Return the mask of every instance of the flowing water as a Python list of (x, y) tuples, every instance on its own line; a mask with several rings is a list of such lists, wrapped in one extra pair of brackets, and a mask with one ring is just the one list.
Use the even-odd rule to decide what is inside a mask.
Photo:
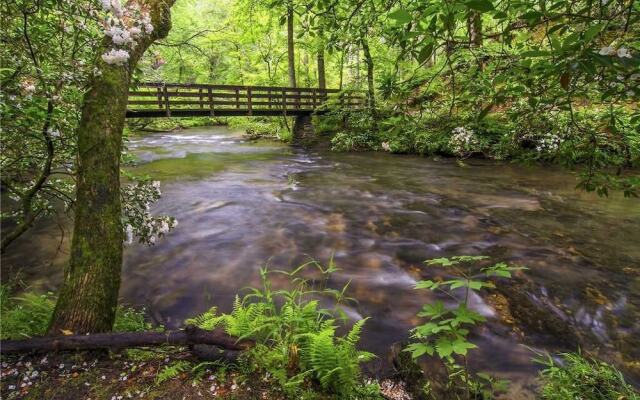
[[(464, 167), (449, 159), (436, 160), (378, 153), (334, 153), (322, 150), (308, 151), (269, 141), (246, 142), (241, 133), (224, 127), (209, 127), (173, 133), (157, 133), (130, 139), (129, 148), (141, 163), (133, 171), (162, 181), (163, 196), (152, 211), (177, 217), (179, 226), (154, 246), (130, 245), (125, 250), (121, 297), (127, 304), (144, 305), (154, 320), (172, 328), (182, 325), (184, 319), (216, 305), (225, 312), (230, 309), (234, 296), (245, 287), (259, 285), (259, 267), (268, 264), (274, 269), (290, 269), (313, 258), (325, 264), (332, 258), (340, 269), (329, 281), (337, 289), (351, 281), (348, 293), (359, 303), (345, 310), (352, 320), (368, 316), (363, 344), (381, 356), (380, 364), (388, 366), (387, 355), (392, 344), (407, 338), (407, 331), (419, 321), (414, 316), (422, 304), (434, 299), (428, 292), (412, 289), (417, 280), (443, 275), (443, 271), (425, 266), (424, 259), (470, 254), (482, 254), (529, 267), (509, 289), (531, 304), (511, 314), (498, 298), (471, 298), (474, 306), (490, 319), (471, 339), (481, 347), (472, 354), (475, 368), (490, 370), (522, 384), (528, 382), (538, 368), (529, 361), (534, 354), (520, 343), (553, 350), (573, 348), (580, 344), (607, 355), (637, 380), (640, 340), (640, 201), (616, 196), (606, 199), (574, 190), (575, 177), (563, 169), (469, 160)], [(60, 283), (60, 265), (66, 257), (64, 243), (53, 265), (38, 263), (58, 247), (59, 229), (52, 224), (36, 228), (3, 259), (3, 270), (23, 268), (23, 279), (35, 286), (54, 288)]]

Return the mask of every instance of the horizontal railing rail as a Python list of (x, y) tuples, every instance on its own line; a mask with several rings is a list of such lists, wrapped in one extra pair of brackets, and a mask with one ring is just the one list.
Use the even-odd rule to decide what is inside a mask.
[(261, 115), (300, 114), (324, 112), (328, 103), (344, 108), (355, 110), (366, 107), (366, 97), (360, 92), (341, 91), (337, 89), (299, 88), (268, 86), (249, 86), (163, 83), (142, 83), (130, 91), (127, 109), (127, 116), (160, 117), (198, 115), (220, 116), (227, 115)]

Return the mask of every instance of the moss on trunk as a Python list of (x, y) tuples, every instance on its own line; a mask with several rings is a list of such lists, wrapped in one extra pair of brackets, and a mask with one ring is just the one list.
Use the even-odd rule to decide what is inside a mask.
[[(123, 228), (121, 218), (120, 183), (120, 159), (128, 93), (132, 72), (143, 53), (156, 39), (166, 36), (170, 28), (170, 10), (173, 0), (146, 0), (155, 29), (154, 33), (138, 43), (135, 49), (130, 52), (130, 59), (125, 66), (110, 65), (98, 59), (97, 66), (99, 73), (95, 76), (90, 90), (85, 94), (81, 118), (78, 129), (78, 164), (75, 217), (70, 262), (65, 269), (63, 286), (60, 293), (49, 330), (49, 334), (59, 334), (64, 330), (80, 333), (109, 331), (113, 327), (119, 289), (122, 258)], [(105, 38), (102, 54), (110, 46), (110, 38)]]

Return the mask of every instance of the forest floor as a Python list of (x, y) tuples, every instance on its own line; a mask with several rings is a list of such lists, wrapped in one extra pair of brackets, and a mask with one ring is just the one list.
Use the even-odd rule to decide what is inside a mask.
[[(268, 374), (253, 373), (246, 375), (239, 371), (229, 369), (222, 364), (202, 363), (183, 348), (169, 347), (152, 350), (126, 350), (118, 353), (106, 352), (58, 353), (43, 355), (2, 357), (0, 377), (0, 399), (92, 400), (157, 399), (232, 399), (237, 400), (261, 399), (278, 400), (288, 398)], [(410, 398), (401, 385), (387, 380), (380, 384), (386, 399), (402, 400)], [(308, 399), (322, 400), (334, 398), (318, 394), (310, 387)]]

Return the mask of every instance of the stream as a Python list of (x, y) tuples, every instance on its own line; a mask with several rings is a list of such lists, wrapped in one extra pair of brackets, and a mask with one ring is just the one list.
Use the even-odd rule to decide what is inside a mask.
[[(120, 299), (130, 305), (144, 305), (152, 319), (169, 327), (180, 327), (184, 320), (215, 305), (222, 311), (230, 311), (235, 294), (248, 286), (260, 286), (259, 267), (268, 265), (273, 269), (291, 269), (313, 258), (326, 265), (332, 257), (339, 270), (331, 276), (330, 287), (339, 288), (350, 282), (348, 292), (358, 303), (344, 310), (352, 320), (368, 317), (363, 336), (362, 347), (379, 355), (382, 370), (389, 366), (389, 347), (407, 338), (407, 331), (420, 321), (414, 316), (424, 303), (435, 300), (428, 291), (412, 289), (418, 280), (442, 276), (443, 270), (424, 265), (425, 259), (479, 254), (528, 267), (516, 280), (505, 282), (504, 298), (472, 298), (472, 305), (490, 321), (470, 337), (480, 348), (471, 352), (472, 366), (508, 378), (518, 387), (530, 385), (539, 367), (532, 363), (532, 349), (574, 350), (578, 344), (604, 356), (622, 368), (633, 382), (640, 378), (640, 201), (616, 195), (606, 198), (575, 190), (575, 175), (555, 166), (527, 166), (482, 160), (466, 160), (463, 166), (450, 159), (435, 159), (383, 153), (337, 153), (324, 150), (303, 150), (272, 141), (245, 141), (241, 132), (224, 127), (208, 127), (131, 137), (128, 147), (141, 163), (131, 171), (162, 181), (163, 196), (153, 208), (154, 213), (175, 216), (180, 225), (154, 246), (126, 245)], [(69, 227), (68, 221), (48, 221), (21, 238), (3, 258), (3, 273), (21, 271), (22, 279), (33, 287), (54, 290), (61, 282), (61, 268), (67, 258), (68, 231), (58, 252), (60, 228)], [(508, 288), (532, 303), (511, 314), (497, 305), (512, 301)], [(518, 324), (529, 315), (536, 323)], [(553, 324), (563, 325), (557, 331), (547, 329)]]

